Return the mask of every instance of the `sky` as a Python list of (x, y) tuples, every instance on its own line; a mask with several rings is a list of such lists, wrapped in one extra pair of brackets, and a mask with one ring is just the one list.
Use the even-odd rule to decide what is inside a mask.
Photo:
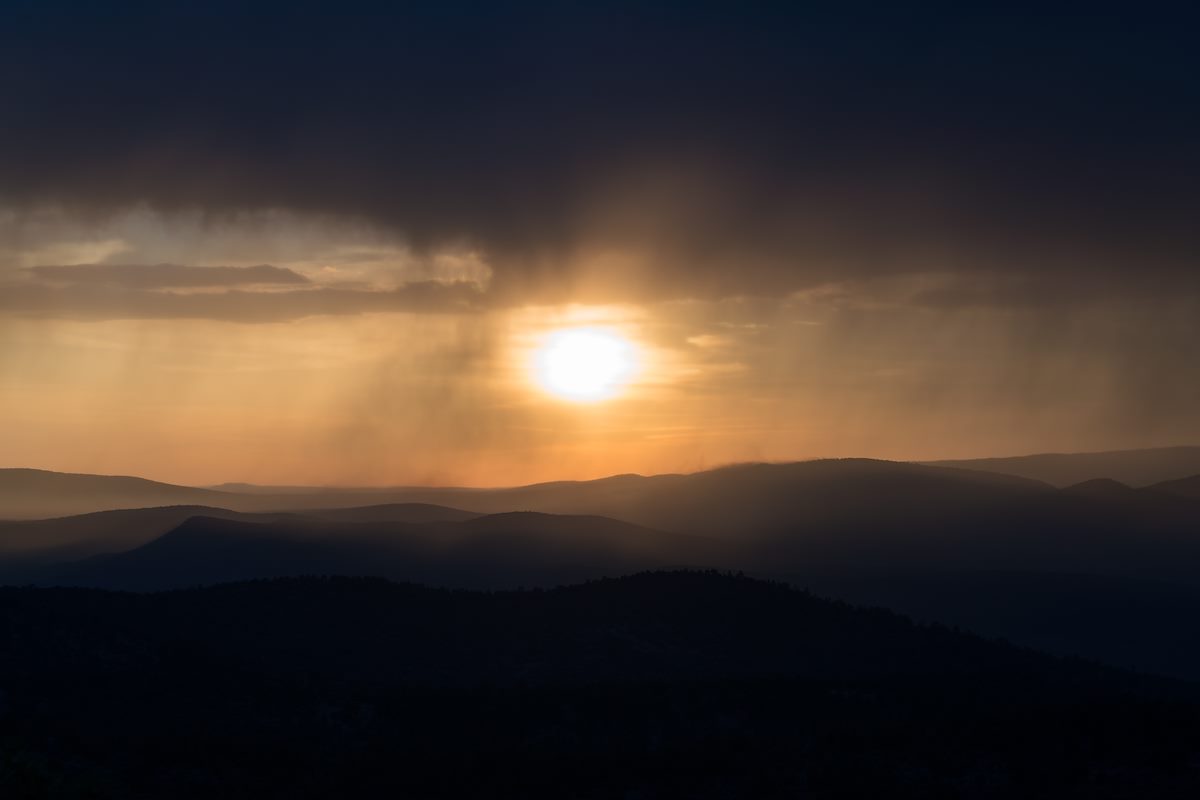
[[(500, 485), (631, 472), (691, 471), (731, 462), (841, 456), (924, 459), (1200, 443), (1200, 65), (1194, 12), (1125, 4), (671, 3), (91, 2), (0, 0), (0, 459), (3, 465), (138, 475), (186, 483), (427, 484)], [(555, 337), (575, 328), (601, 333), (631, 353), (618, 388), (589, 403), (552, 393), (538, 369)]]

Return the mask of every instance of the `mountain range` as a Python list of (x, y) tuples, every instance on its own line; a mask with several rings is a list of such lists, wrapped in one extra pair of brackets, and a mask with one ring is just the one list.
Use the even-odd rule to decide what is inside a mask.
[(931, 465), (1000, 472), (1029, 478), (1064, 487), (1099, 478), (1106, 478), (1136, 487), (1145, 487), (1188, 476), (1200, 475), (1200, 446), (1175, 446), (1158, 448), (1078, 453), (1048, 453), (1009, 457), (949, 460), (923, 462)]
[(0, 787), (13, 797), (465, 796), (487, 782), (503, 797), (562, 797), (583, 783), (602, 796), (773, 797), (800, 787), (813, 797), (1193, 797), (1200, 786), (1200, 636), (1190, 622), (1200, 616), (1200, 476), (1179, 474), (1143, 487), (1085, 470), (1077, 483), (943, 465), (840, 458), (783, 464), (742, 464), (686, 475), (624, 476), (500, 489), (427, 488), (183, 487), (132, 478), (0, 470), (0, 663)]
[[(633, 476), (493, 490), (444, 489), (228, 492), (91, 476), (15, 473), (29, 491), (50, 504), (56, 491), (97, 503), (110, 486), (122, 502), (143, 490), (158, 499), (180, 490), (236, 507), (186, 505), (124, 509), (49, 519), (0, 521), (0, 583), (161, 590), (259, 578), (307, 575), (368, 575), (456, 588), (489, 589), (555, 585), (649, 569), (684, 567), (736, 570), (784, 581), (847, 601), (888, 607), (926, 621), (950, 624), (1047, 650), (1170, 675), (1200, 677), (1200, 640), (1177, 620), (1200, 612), (1200, 499), (1188, 495), (1194, 479), (1136, 489), (1104, 477), (1059, 489), (1032, 479), (983, 471), (861, 459), (739, 465), (689, 475)], [(372, 504), (337, 508), (367, 498)], [(454, 500), (458, 507), (430, 502)]]
[[(180, 486), (133, 477), (62, 473), (29, 469), (0, 469), (0, 520), (33, 519), (68, 516), (98, 511), (171, 505), (209, 506), (244, 512), (287, 511), (356, 507), (401, 503), (426, 503), (486, 513), (520, 510), (612, 516), (655, 527), (664, 527), (658, 502), (687, 503), (696, 491), (745, 488), (760, 494), (780, 488), (780, 481), (762, 482), (782, 474), (776, 467), (795, 469), (804, 478), (810, 468), (836, 480), (838, 463), (847, 462), (846, 470), (857, 470), (871, 459), (829, 459), (787, 464), (743, 464), (686, 475), (621, 475), (589, 481), (562, 481), (499, 489), (477, 489), (453, 487), (399, 487), (345, 488), (289, 486), (276, 487), (234, 483), (208, 488)], [(1200, 475), (1200, 446), (1100, 453), (1052, 454), (1008, 458), (926, 463), (922, 465), (957, 470), (964, 481), (986, 482), (982, 476), (966, 477), (961, 472), (989, 473), (1008, 476), (1005, 480), (1016, 486), (1025, 477), (1030, 488), (1042, 483), (1061, 488), (1097, 479), (1108, 479), (1135, 487), (1194, 495), (1197, 490), (1175, 482)], [(698, 512), (685, 528), (716, 527), (724, 520), (713, 521)], [(744, 486), (734, 487), (738, 478), (745, 478)]]

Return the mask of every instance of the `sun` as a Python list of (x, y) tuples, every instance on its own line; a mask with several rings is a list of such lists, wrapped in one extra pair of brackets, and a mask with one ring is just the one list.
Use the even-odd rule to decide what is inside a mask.
[(549, 335), (535, 354), (534, 369), (535, 378), (542, 388), (553, 395), (576, 402), (594, 402), (610, 398), (620, 392), (632, 377), (637, 367), (636, 348), (629, 340), (608, 328), (564, 328)]

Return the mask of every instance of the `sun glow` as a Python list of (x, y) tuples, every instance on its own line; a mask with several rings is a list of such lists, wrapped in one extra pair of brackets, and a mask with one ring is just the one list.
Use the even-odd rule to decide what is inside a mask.
[(535, 378), (541, 387), (553, 395), (576, 402), (595, 402), (613, 397), (627, 384), (637, 369), (637, 354), (633, 343), (611, 330), (602, 328), (571, 328), (557, 331), (549, 335), (535, 354), (534, 363)]

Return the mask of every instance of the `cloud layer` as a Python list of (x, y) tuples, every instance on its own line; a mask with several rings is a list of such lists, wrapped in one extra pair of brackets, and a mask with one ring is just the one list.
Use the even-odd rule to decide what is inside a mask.
[[(12, 463), (212, 481), (497, 482), (693, 469), (733, 460), (841, 455), (925, 458), (1168, 444), (1200, 440), (1200, 104), (1198, 10), (1052, 3), (610, 2), (397, 3), (391, 0), (213, 0), (197, 3), (14, 0), (0, 4), (0, 438)], [(526, 374), (530, 352), (547, 332), (578, 324), (615, 326), (645, 351), (645, 367), (627, 396), (581, 410), (544, 396)]]
[(0, 30), (0, 105), (9, 110), (0, 132), (0, 201), (16, 209), (50, 202), (98, 216), (142, 202), (161, 210), (201, 208), (220, 213), (264, 207), (346, 215), (395, 232), (419, 252), (467, 242), (495, 271), (491, 292), (507, 301), (769, 295), (840, 281), (932, 272), (1052, 276), (1052, 282), (1096, 280), (1118, 296), (1132, 286), (1172, 291), (1172, 282), (1195, 270), (1199, 178), (1200, 94), (1191, 18), (1092, 7), (1085, 16), (1040, 5), (1034, 13), (1018, 4), (933, 6), (719, 3), (491, 4), (480, 7), (378, 3), (236, 3), (216, 1), (200, 7), (69, 2), (9, 3)]
[(272, 286), (291, 286), (310, 283), (308, 279), (289, 269), (266, 265), (239, 267), (188, 266), (175, 264), (144, 265), (138, 264), (77, 264), (73, 265), (42, 265), (28, 268), (27, 272), (40, 281), (76, 285), (112, 286), (133, 289), (209, 288), (253, 285)]
[(321, 315), (338, 316), (385, 312), (430, 313), (474, 313), (482, 307), (481, 291), (475, 283), (418, 282), (387, 290), (357, 290), (325, 287), (282, 291), (249, 291), (228, 289), (215, 292), (170, 292), (120, 286), (98, 286), (87, 283), (58, 286), (23, 284), (5, 286), (0, 294), (0, 311), (34, 317), (93, 320), (154, 319), (200, 319), (247, 323), (279, 322)]

